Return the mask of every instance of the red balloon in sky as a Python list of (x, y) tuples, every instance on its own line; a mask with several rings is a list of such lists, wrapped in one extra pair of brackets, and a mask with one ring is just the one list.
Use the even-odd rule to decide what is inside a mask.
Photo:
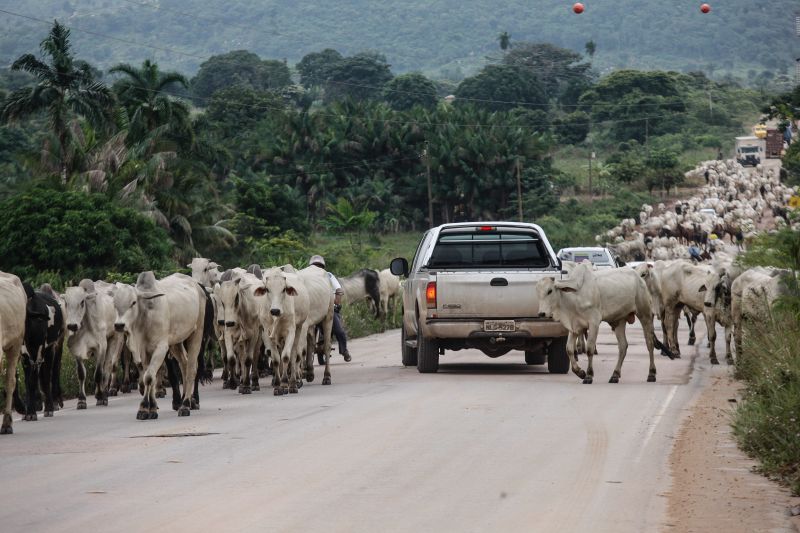
[(581, 14), (584, 10), (584, 5), (579, 2), (574, 4), (572, 10), (577, 14)]
[(702, 13), (709, 13), (711, 10), (711, 8), (709, 4), (707, 4), (705, 3), (701, 5), (700, 9)]

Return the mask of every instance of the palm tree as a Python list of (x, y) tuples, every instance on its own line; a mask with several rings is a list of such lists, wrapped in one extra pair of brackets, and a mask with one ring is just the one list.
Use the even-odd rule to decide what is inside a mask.
[(154, 130), (165, 125), (167, 131), (174, 132), (187, 127), (189, 112), (187, 105), (166, 93), (169, 89), (188, 88), (188, 80), (182, 74), (175, 72), (161, 72), (157, 64), (145, 59), (140, 68), (124, 63), (115, 66), (108, 72), (122, 74), (126, 76), (115, 83), (114, 88), (118, 95), (120, 102), (126, 109), (129, 119), (129, 133), (128, 138), (131, 143), (137, 143)]
[(511, 36), (507, 31), (505, 31), (499, 34), (498, 39), (501, 50), (505, 51), (511, 46), (510, 42)]
[(16, 121), (44, 111), (48, 116), (51, 128), (56, 137), (60, 152), (58, 156), (62, 183), (66, 183), (70, 164), (67, 147), (71, 133), (70, 123), (77, 116), (83, 116), (96, 126), (101, 126), (110, 122), (113, 113), (114, 95), (105, 85), (94, 80), (94, 75), (88, 63), (73, 58), (69, 37), (71, 31), (56, 20), (47, 37), (40, 44), (41, 53), (48, 58), (49, 62), (45, 62), (30, 54), (21, 55), (12, 65), (12, 70), (23, 70), (33, 75), (37, 81), (34, 86), (17, 90), (8, 96), (0, 112), (0, 118), (5, 121)]

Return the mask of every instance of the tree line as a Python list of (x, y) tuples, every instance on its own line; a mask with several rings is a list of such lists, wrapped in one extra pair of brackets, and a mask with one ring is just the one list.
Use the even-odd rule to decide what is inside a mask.
[[(514, 43), (478, 73), (455, 84), (412, 73), (395, 76), (383, 55), (369, 52), (346, 56), (330, 48), (304, 56), (295, 67), (242, 50), (210, 57), (192, 78), (162, 69), (154, 61), (113, 66), (105, 76), (74, 54), (69, 30), (57, 21), (41, 44), (39, 55), (23, 54), (13, 64), (0, 97), (0, 193), (5, 199), (0, 226), (28, 235), (0, 248), (0, 267), (77, 272), (93, 268), (124, 272), (141, 268), (148, 262), (164, 264), (202, 254), (240, 265), (298, 241), (313, 230), (386, 232), (416, 230), (447, 221), (516, 217), (519, 201), (528, 220), (553, 212), (562, 193), (575, 189), (574, 179), (553, 166), (553, 154), (563, 146), (596, 143), (621, 154), (604, 169), (608, 181), (618, 185), (669, 186), (683, 174), (676, 155), (696, 145), (721, 146), (725, 135), (740, 128), (742, 103), (754, 101), (753, 94), (734, 85), (715, 83), (702, 75), (620, 70), (600, 78), (590, 64), (595, 44), (586, 47), (587, 56), (548, 44)], [(43, 215), (38, 197), (60, 198), (59, 210)], [(87, 209), (108, 211), (103, 222), (75, 214)], [(428, 220), (427, 172), (431, 174), (434, 220)], [(62, 262), (74, 245), (87, 252), (68, 263)], [(94, 237), (106, 229), (121, 236), (116, 241)], [(120, 257), (121, 245), (147, 252)], [(40, 243), (67, 249), (51, 257)], [(714, 110), (706, 110), (708, 93), (714, 92)]]

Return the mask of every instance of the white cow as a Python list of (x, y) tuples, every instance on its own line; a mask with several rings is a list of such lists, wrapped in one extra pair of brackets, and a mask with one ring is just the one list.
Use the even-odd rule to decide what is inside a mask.
[(116, 310), (115, 330), (127, 333), (126, 342), (135, 360), (142, 370), (143, 396), (137, 415), (138, 420), (154, 419), (158, 417), (156, 397), (157, 375), (169, 351), (170, 356), (177, 360), (183, 380), (183, 395), (178, 416), (188, 416), (192, 408), (200, 407), (192, 402), (198, 359), (203, 339), (206, 298), (202, 288), (191, 277), (181, 274), (174, 274), (157, 281), (152, 271), (140, 273), (133, 290), (114, 290), (114, 306)]
[(659, 273), (659, 279), (660, 299), (664, 315), (663, 321), (666, 328), (666, 343), (669, 348), (676, 356), (681, 355), (677, 337), (678, 323), (681, 311), (684, 306), (696, 315), (704, 312), (704, 295), (699, 288), (704, 285), (706, 278), (714, 270), (709, 266), (696, 266), (684, 261), (676, 261), (664, 266)]
[(321, 327), (323, 335), (323, 348), (325, 356), (325, 369), (322, 384), (327, 385), (331, 384), (330, 361), (331, 330), (332, 330), (334, 307), (334, 297), (333, 288), (327, 272), (321, 268), (313, 265), (297, 272), (309, 295), (308, 331), (306, 336), (305, 363), (305, 377), (307, 382), (312, 382), (314, 378), (313, 356), (316, 343), (316, 328)]
[(389, 269), (384, 269), (379, 272), (379, 283), (381, 310), (384, 316), (388, 316), (390, 304), (393, 309), (395, 304), (401, 295), (400, 282), (400, 278), (391, 273)]
[(274, 266), (265, 273), (262, 285), (255, 288), (254, 295), (266, 298), (266, 302), (261, 311), (261, 325), (272, 347), (271, 354), (272, 359), (274, 395), (298, 392), (298, 388), (302, 383), (303, 358), (309, 326), (309, 294), (299, 274), (291, 272), (285, 272), (280, 268)]
[(212, 287), (220, 280), (221, 274), (219, 270), (220, 266), (216, 263), (206, 258), (197, 257), (192, 259), (192, 262), (186, 266), (191, 269), (191, 277), (204, 286), (209, 288)]
[(112, 371), (121, 351), (123, 343), (123, 335), (114, 329), (115, 315), (113, 300), (109, 293), (113, 286), (100, 282), (84, 279), (75, 287), (68, 287), (64, 294), (66, 312), (67, 346), (75, 358), (80, 386), (78, 396), (77, 410), (87, 408), (85, 389), (86, 374), (85, 361), (92, 357), (97, 362), (94, 379), (96, 387), (95, 393), (96, 405), (103, 406), (108, 404), (107, 392)]
[(744, 272), (732, 283), (731, 292), (731, 312), (737, 357), (741, 357), (742, 353), (743, 326), (745, 321), (763, 321), (770, 315), (772, 305), (775, 301), (785, 290), (785, 277), (792, 275), (790, 271), (757, 267)]
[[(633, 323), (635, 317), (640, 320), (650, 358), (648, 382), (656, 382), (656, 371), (653, 352), (654, 338), (651, 300), (644, 282), (633, 269), (618, 269), (593, 272), (589, 265), (581, 263), (572, 270), (569, 278), (557, 281), (553, 278), (546, 278), (536, 283), (540, 316), (551, 316), (561, 322), (569, 332), (567, 350), (573, 372), (588, 384), (593, 382), (593, 357), (596, 352), (596, 343), (600, 322), (607, 322), (614, 330), (618, 343), (618, 361), (609, 383), (617, 383), (621, 375), (621, 368), (628, 346), (625, 334), (626, 323)], [(575, 356), (575, 342), (583, 334), (587, 333), (586, 350), (589, 365), (585, 373), (580, 367)]]
[(238, 380), (238, 391), (242, 394), (249, 394), (254, 390), (260, 390), (258, 370), (253, 368), (261, 349), (262, 343), (260, 308), (264, 306), (264, 298), (255, 295), (254, 290), (263, 284), (262, 280), (252, 274), (236, 272), (216, 286), (214, 291), (218, 308), (218, 322), (224, 323), (224, 339), (227, 361), (229, 388), (235, 388)]
[(16, 380), (16, 371), (24, 340), (27, 297), (21, 281), (16, 275), (0, 272), (0, 365), (5, 355), (6, 361), (6, 373), (5, 388), (6, 394), (2, 426), (0, 426), (0, 434), (13, 434), (11, 413)]

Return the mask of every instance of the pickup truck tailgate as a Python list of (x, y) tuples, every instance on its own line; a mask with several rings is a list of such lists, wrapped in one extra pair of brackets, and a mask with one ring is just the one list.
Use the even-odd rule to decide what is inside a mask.
[(498, 271), (492, 272), (458, 271), (454, 272), (440, 272), (436, 274), (437, 292), (436, 314), (438, 318), (501, 318), (506, 317), (529, 318), (538, 317), (538, 305), (536, 287), (538, 280), (548, 276), (554, 276), (555, 272), (510, 271), (502, 272)]

